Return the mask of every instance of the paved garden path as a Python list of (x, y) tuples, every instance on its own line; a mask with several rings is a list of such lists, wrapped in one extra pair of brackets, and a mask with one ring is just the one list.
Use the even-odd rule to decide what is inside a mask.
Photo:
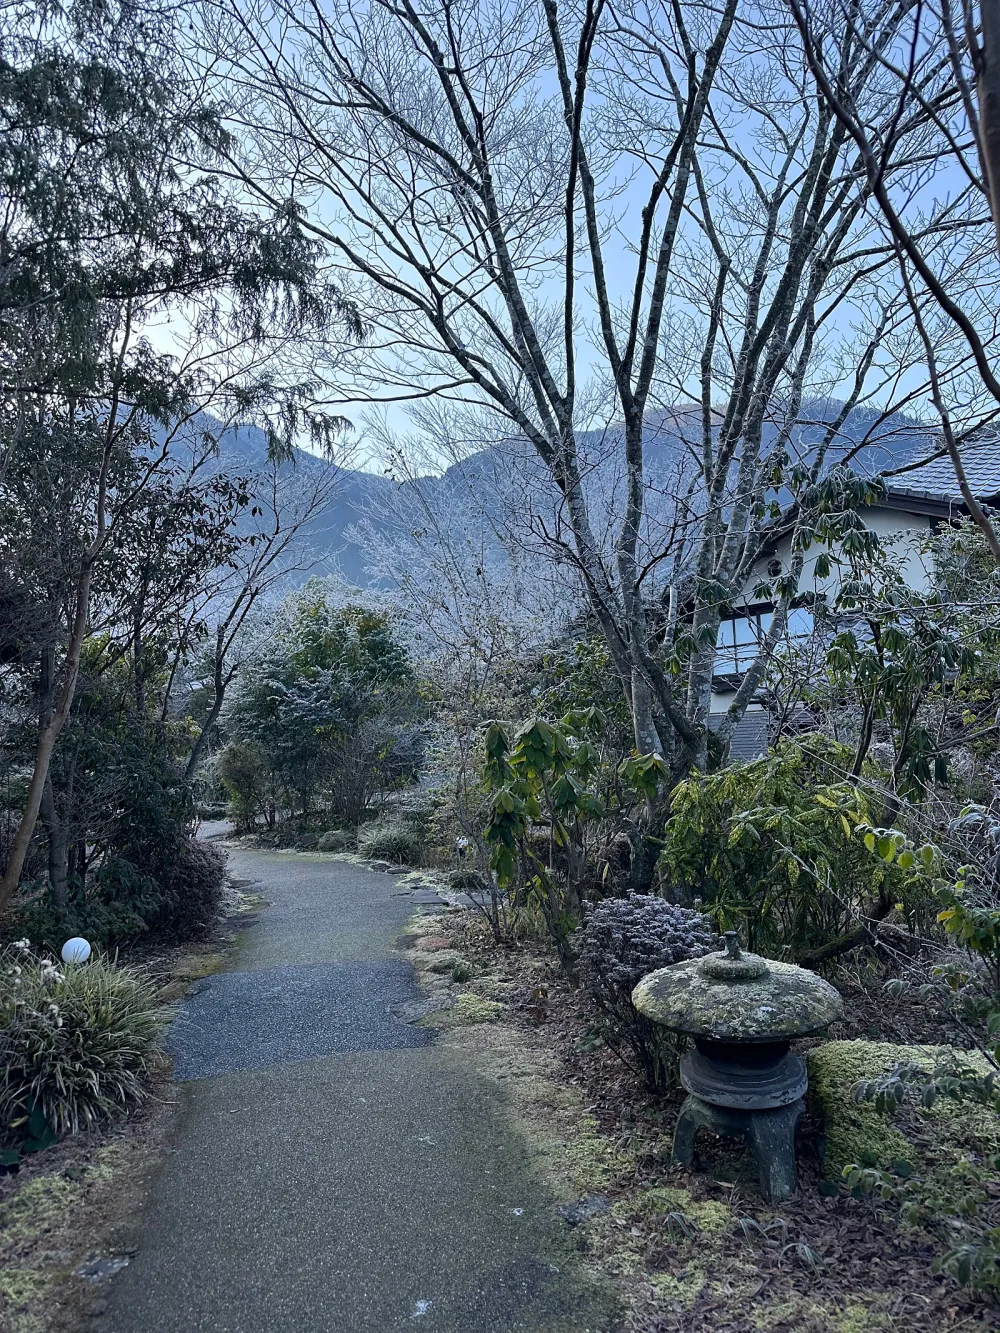
[(532, 1173), (524, 1149), (504, 1119), (495, 1087), (471, 1071), (427, 1029), (405, 1023), (391, 1011), (418, 995), (409, 967), (391, 948), (414, 904), (391, 876), (320, 856), (232, 851), (230, 869), (239, 880), (253, 880), (270, 904), (228, 958), (229, 970), (199, 983), (170, 1032), (182, 1103), (177, 1128), (148, 1205), (140, 1251), (115, 1282), (101, 1327), (107, 1333), (464, 1333), (603, 1333), (609, 1323), (605, 1300), (572, 1274), (566, 1227)]

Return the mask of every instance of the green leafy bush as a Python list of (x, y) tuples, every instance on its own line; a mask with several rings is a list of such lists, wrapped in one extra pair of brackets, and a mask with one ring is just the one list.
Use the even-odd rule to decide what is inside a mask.
[(135, 971), (98, 956), (83, 966), (59, 966), (31, 952), (26, 941), (19, 941), (0, 952), (0, 1134), (14, 1142), (39, 1111), (56, 1136), (74, 1133), (135, 1107), (149, 1095), (148, 1079), (158, 1057), (158, 1043), (170, 1015), (157, 1003), (154, 988)]
[(632, 1004), (631, 995), (636, 984), (651, 971), (712, 952), (715, 937), (702, 913), (671, 904), (654, 895), (634, 895), (627, 898), (611, 898), (597, 905), (580, 933), (579, 961), (582, 975), (598, 1007), (612, 1022), (611, 1042), (628, 1044), (650, 1088), (663, 1092), (676, 1082), (676, 1066), (680, 1048), (677, 1039), (639, 1014)]
[[(606, 723), (597, 707), (567, 714), (555, 723), (536, 717), (516, 731), (494, 722), (485, 734), (484, 785), (491, 799), (484, 835), (490, 850), (490, 865), (499, 886), (519, 897), (518, 910), (530, 902), (538, 907), (564, 967), (571, 974), (576, 962), (569, 938), (581, 920), (588, 877), (588, 849), (597, 823), (605, 813), (605, 804), (595, 787), (603, 763), (599, 741)], [(623, 784), (635, 788), (634, 774), (621, 768), (618, 773)], [(626, 764), (644, 766), (647, 758), (636, 756)], [(652, 756), (648, 764), (662, 763)]]
[(255, 828), (258, 815), (265, 810), (272, 793), (265, 756), (259, 747), (247, 742), (230, 741), (215, 759), (215, 767), (219, 783), (230, 798), (226, 811), (233, 819), (237, 830), (245, 832)]
[(187, 838), (176, 842), (169, 858), (165, 856), (147, 870), (124, 858), (112, 858), (98, 874), (99, 890), (93, 918), (102, 909), (116, 917), (120, 923), (110, 937), (117, 939), (152, 931), (161, 939), (179, 940), (200, 934), (211, 924), (218, 910), (225, 878), (226, 858), (221, 850), (209, 843)]
[(202, 935), (216, 917), (225, 880), (226, 854), (211, 844), (183, 837), (165, 845), (153, 861), (139, 862), (123, 855), (110, 855), (93, 875), (85, 893), (76, 885), (65, 908), (55, 907), (44, 885), (28, 886), (14, 905), (13, 920), (15, 930), (49, 948), (58, 949), (66, 938), (77, 933), (103, 946), (126, 943), (151, 932), (161, 941), (178, 941)]
[(419, 859), (421, 851), (421, 839), (418, 831), (412, 824), (376, 821), (360, 828), (358, 836), (358, 852), (365, 857), (405, 864), (415, 864)]
[(699, 900), (720, 930), (739, 929), (751, 949), (788, 954), (812, 963), (810, 955), (856, 928), (860, 918), (881, 919), (899, 902), (907, 914), (930, 902), (929, 892), (909, 869), (876, 853), (855, 835), (858, 827), (872, 822), (876, 801), (859, 782), (843, 779), (850, 770), (851, 752), (823, 735), (806, 735), (780, 743), (765, 759), (733, 765), (715, 774), (696, 774), (674, 790), (659, 863), (666, 893), (675, 900), (689, 904)]

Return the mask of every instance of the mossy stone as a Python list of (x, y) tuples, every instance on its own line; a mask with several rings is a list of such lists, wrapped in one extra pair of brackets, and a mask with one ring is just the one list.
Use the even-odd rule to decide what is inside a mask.
[(746, 1042), (778, 1041), (820, 1031), (842, 1014), (844, 1004), (836, 989), (817, 975), (794, 965), (766, 959), (766, 971), (748, 969), (749, 974), (731, 979), (713, 974), (713, 966), (719, 959), (689, 960), (653, 972), (642, 979), (631, 993), (635, 1009), (656, 1024), (693, 1036), (723, 1041)]
[[(958, 1214), (958, 1201), (985, 1189), (997, 1179), (991, 1162), (1000, 1152), (1000, 1119), (989, 1108), (970, 1102), (939, 1098), (931, 1108), (909, 1106), (906, 1123), (894, 1123), (892, 1117), (877, 1110), (873, 1103), (855, 1101), (853, 1090), (860, 1080), (878, 1077), (902, 1062), (915, 1062), (929, 1070), (952, 1055), (982, 1075), (990, 1069), (983, 1055), (947, 1047), (898, 1045), (859, 1041), (831, 1041), (807, 1053), (811, 1109), (823, 1120), (823, 1167), (828, 1179), (838, 1179), (846, 1166), (859, 1165), (889, 1171), (897, 1161), (907, 1161), (923, 1181), (921, 1196), (933, 1215), (947, 1217)], [(916, 1143), (903, 1130), (917, 1126)]]

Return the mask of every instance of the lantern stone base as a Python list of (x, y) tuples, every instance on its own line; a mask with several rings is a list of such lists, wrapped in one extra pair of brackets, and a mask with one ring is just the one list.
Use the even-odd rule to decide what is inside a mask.
[(691, 1093), (682, 1105), (673, 1139), (673, 1161), (689, 1168), (693, 1163), (695, 1137), (699, 1129), (705, 1128), (721, 1135), (744, 1138), (754, 1158), (758, 1170), (761, 1195), (766, 1202), (777, 1202), (788, 1198), (796, 1189), (795, 1131), (799, 1120), (804, 1112), (804, 1101), (801, 1097), (783, 1106), (764, 1109), (737, 1109), (711, 1104)]

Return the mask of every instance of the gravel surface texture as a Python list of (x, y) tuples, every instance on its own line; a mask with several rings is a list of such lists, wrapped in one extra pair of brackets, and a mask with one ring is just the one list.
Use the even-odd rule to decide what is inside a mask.
[[(284, 967), (215, 975), (200, 983), (171, 1029), (168, 1049), (174, 1060), (174, 1079), (182, 1081), (263, 1068), (279, 1063), (341, 1053), (425, 1045), (434, 1039), (430, 1031), (399, 1020), (389, 1009), (415, 999), (411, 968), (400, 960), (390, 959), (370, 962)], [(253, 1023), (242, 1021), (247, 1013), (253, 1013)]]

